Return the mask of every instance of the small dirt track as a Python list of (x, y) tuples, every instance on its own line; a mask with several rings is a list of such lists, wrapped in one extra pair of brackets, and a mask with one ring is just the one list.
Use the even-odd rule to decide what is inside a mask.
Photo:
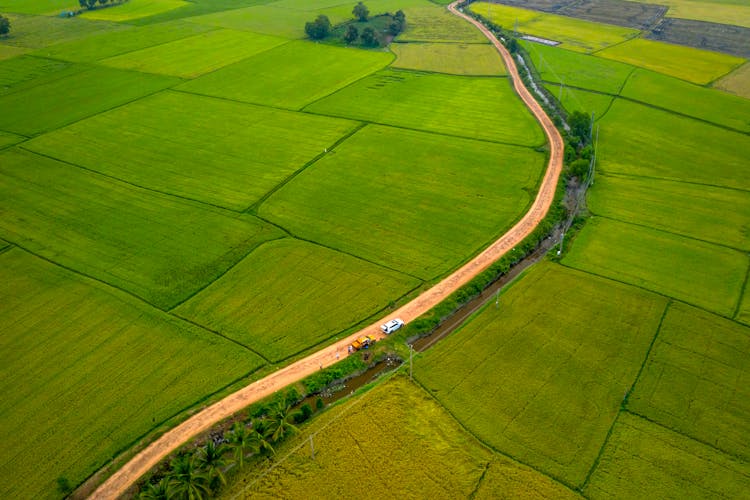
[(347, 355), (347, 346), (357, 337), (368, 334), (383, 338), (379, 325), (387, 319), (399, 317), (408, 323), (436, 305), (514, 247), (530, 234), (547, 213), (553, 201), (557, 183), (562, 167), (563, 140), (552, 122), (521, 82), (517, 69), (510, 54), (483, 25), (466, 15), (456, 10), (457, 1), (447, 6), (450, 12), (474, 24), (494, 45), (501, 54), (517, 93), (542, 126), (550, 145), (549, 164), (538, 193), (530, 209), (520, 221), (490, 246), (466, 264), (429, 290), (381, 320), (346, 338), (245, 387), (202, 410), (160, 437), (136, 455), (97, 489), (90, 498), (99, 499), (113, 499), (122, 495), (129, 487), (163, 458), (192, 437), (208, 429), (214, 424), (253, 403), (307, 376)]

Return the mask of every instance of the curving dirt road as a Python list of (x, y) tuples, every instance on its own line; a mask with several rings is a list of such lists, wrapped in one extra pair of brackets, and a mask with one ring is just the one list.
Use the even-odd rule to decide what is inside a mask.
[(521, 82), (517, 69), (510, 54), (491, 34), (484, 26), (468, 16), (456, 10), (458, 0), (448, 6), (450, 12), (469, 21), (482, 31), (499, 51), (510, 74), (515, 90), (542, 126), (550, 145), (550, 155), (548, 167), (538, 193), (530, 209), (522, 219), (499, 239), (469, 262), (429, 290), (381, 320), (344, 339), (243, 388), (197, 413), (160, 437), (136, 455), (97, 489), (90, 498), (99, 499), (111, 499), (119, 497), (138, 479), (172, 451), (192, 437), (208, 429), (214, 424), (253, 403), (313, 373), (321, 368), (332, 364), (347, 354), (347, 346), (357, 337), (368, 334), (383, 338), (379, 325), (387, 319), (399, 317), (408, 323), (435, 306), (457, 289), (501, 257), (530, 234), (546, 214), (554, 198), (557, 183), (562, 167), (563, 140), (552, 122)]

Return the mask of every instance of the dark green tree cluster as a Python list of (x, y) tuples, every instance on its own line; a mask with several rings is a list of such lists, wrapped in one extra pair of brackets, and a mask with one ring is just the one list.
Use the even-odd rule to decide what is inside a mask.
[(404, 13), (402, 10), (398, 10), (393, 17), (392, 21), (388, 27), (388, 32), (394, 37), (403, 32), (406, 27), (406, 18)]
[(305, 32), (312, 40), (320, 40), (328, 36), (331, 30), (331, 23), (328, 17), (324, 15), (319, 15), (314, 21), (305, 23)]
[(0, 35), (5, 35), (9, 33), (10, 31), (10, 20), (2, 15), (0, 15)]
[(215, 436), (203, 446), (182, 452), (170, 462), (168, 471), (155, 477), (140, 490), (139, 499), (185, 499), (198, 500), (214, 497), (227, 482), (226, 473), (230, 470), (235, 471), (240, 470), (246, 465), (247, 460), (255, 456), (266, 456), (274, 453), (274, 446), (290, 435), (299, 432), (295, 424), (304, 422), (314, 413), (310, 404), (304, 405), (300, 410), (292, 411), (293, 403), (299, 399), (299, 393), (293, 391), (269, 404), (254, 407), (247, 419), (235, 422), (228, 431), (219, 436)]
[(369, 9), (360, 1), (353, 9), (352, 13), (357, 20), (361, 22), (367, 22), (369, 14)]
[(118, 3), (122, 0), (79, 0), (79, 5), (83, 8), (89, 9), (90, 10), (96, 7), (97, 3), (104, 7), (108, 3)]
[(567, 173), (569, 177), (576, 177), (582, 181), (586, 178), (593, 153), (593, 147), (591, 143), (592, 135), (592, 125), (591, 118), (588, 114), (581, 111), (575, 111), (568, 116), (567, 121), (570, 129), (566, 137), (565, 152), (565, 162), (568, 166)]

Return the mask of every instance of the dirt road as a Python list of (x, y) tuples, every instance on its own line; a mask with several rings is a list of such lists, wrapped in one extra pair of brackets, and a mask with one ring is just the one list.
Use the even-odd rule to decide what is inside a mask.
[(557, 183), (562, 167), (563, 141), (553, 123), (523, 85), (511, 56), (486, 28), (471, 18), (457, 11), (455, 2), (448, 7), (450, 11), (474, 24), (490, 39), (502, 56), (513, 83), (515, 90), (542, 126), (550, 145), (550, 157), (548, 167), (538, 193), (529, 211), (516, 225), (476, 257), (432, 288), (388, 316), (344, 339), (243, 388), (197, 413), (160, 437), (135, 456), (97, 489), (90, 498), (101, 499), (111, 499), (119, 497), (141, 476), (188, 439), (208, 429), (217, 422), (241, 410), (247, 406), (307, 376), (347, 355), (347, 346), (358, 336), (369, 334), (383, 338), (378, 326), (389, 318), (399, 317), (408, 323), (436, 305), (514, 247), (533, 231), (546, 214), (554, 198)]

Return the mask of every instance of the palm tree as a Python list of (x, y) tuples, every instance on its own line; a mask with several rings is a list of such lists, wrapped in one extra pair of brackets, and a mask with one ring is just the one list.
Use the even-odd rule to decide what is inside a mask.
[(234, 461), (239, 468), (242, 468), (244, 464), (244, 459), (249, 452), (256, 452), (257, 450), (251, 437), (251, 433), (243, 423), (238, 421), (234, 423), (230, 432), (228, 438), (234, 457)]
[(298, 431), (297, 427), (292, 424), (290, 420), (292, 418), (291, 409), (291, 405), (282, 402), (278, 402), (270, 409), (268, 420), (268, 429), (271, 440), (271, 442), (275, 443), (284, 438), (287, 434), (299, 432)]
[(274, 449), (268, 439), (268, 432), (266, 428), (265, 430), (259, 421), (253, 421), (251, 433), (251, 440), (253, 443), (254, 449), (258, 452), (267, 451), (271, 453), (275, 453)]
[(170, 477), (164, 477), (157, 483), (150, 483), (139, 493), (139, 499), (144, 500), (169, 500), (173, 498), (171, 479)]
[(182, 455), (173, 460), (171, 464), (172, 468), (171, 475), (173, 482), (173, 498), (179, 498), (189, 500), (202, 500), (205, 496), (209, 496), (211, 492), (207, 473), (199, 468), (198, 461), (195, 455)]
[(198, 459), (200, 468), (207, 473), (212, 490), (216, 491), (219, 484), (226, 484), (226, 480), (222, 471), (222, 469), (225, 465), (224, 455), (229, 451), (229, 447), (222, 443), (217, 446), (212, 440), (209, 440), (205, 447), (201, 448), (198, 454)]

